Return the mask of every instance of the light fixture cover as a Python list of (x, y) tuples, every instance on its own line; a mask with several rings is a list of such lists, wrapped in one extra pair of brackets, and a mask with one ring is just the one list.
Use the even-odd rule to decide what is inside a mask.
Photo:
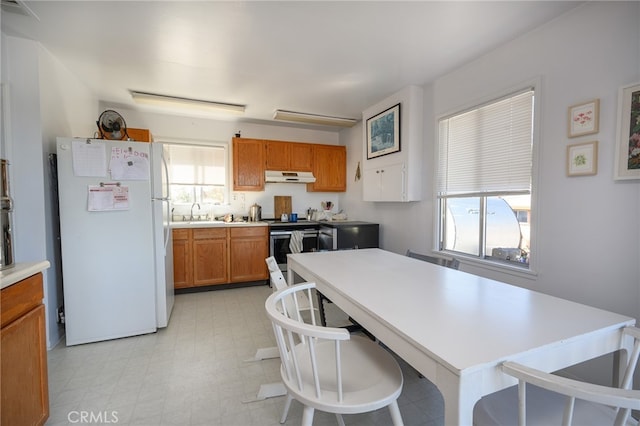
[(233, 113), (244, 113), (246, 105), (225, 103), (210, 101), (186, 98), (155, 94), (135, 91), (131, 91), (131, 96), (136, 103), (164, 107), (186, 109), (192, 109), (209, 111)]
[(277, 120), (295, 122), (344, 127), (351, 127), (356, 124), (358, 120), (355, 119), (320, 115), (283, 110), (277, 109), (274, 114), (274, 119)]

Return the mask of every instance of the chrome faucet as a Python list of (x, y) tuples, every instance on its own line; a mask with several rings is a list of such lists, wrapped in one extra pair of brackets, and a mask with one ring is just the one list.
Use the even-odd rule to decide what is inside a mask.
[(189, 219), (190, 221), (194, 220), (193, 212), (193, 208), (197, 205), (199, 211), (201, 207), (199, 203), (193, 203), (191, 207), (190, 217)]

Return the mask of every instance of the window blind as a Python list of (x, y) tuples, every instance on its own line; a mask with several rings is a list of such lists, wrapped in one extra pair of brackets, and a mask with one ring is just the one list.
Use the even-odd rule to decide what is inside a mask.
[(168, 145), (167, 148), (169, 152), (169, 179), (172, 184), (197, 185), (224, 185), (226, 180), (225, 165), (225, 149), (222, 147), (214, 147), (187, 145)]
[(531, 88), (527, 90), (465, 112), (439, 120), (439, 164), (437, 178), (437, 190), (439, 196), (489, 193), (526, 192), (531, 190), (534, 93)]

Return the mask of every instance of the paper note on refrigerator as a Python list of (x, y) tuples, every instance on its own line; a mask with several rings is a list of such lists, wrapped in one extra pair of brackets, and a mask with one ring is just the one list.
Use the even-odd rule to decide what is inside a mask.
[(72, 159), (74, 174), (76, 176), (90, 176), (101, 177), (106, 176), (107, 169), (106, 152), (105, 144), (100, 142), (88, 142), (84, 140), (74, 140), (72, 143)]
[(114, 184), (99, 185), (101, 186), (91, 185), (88, 188), (88, 211), (101, 211), (124, 210), (129, 210), (129, 198), (128, 187)]
[(150, 168), (149, 157), (147, 153), (138, 151), (130, 147), (112, 147), (111, 158), (109, 166), (111, 174), (111, 178), (115, 180), (149, 180), (150, 176)]

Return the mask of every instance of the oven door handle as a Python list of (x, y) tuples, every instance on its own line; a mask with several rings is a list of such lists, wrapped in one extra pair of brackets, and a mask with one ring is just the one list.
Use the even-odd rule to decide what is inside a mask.
[(271, 237), (278, 238), (283, 238), (290, 237), (291, 233), (290, 231), (271, 231), (270, 234)]

